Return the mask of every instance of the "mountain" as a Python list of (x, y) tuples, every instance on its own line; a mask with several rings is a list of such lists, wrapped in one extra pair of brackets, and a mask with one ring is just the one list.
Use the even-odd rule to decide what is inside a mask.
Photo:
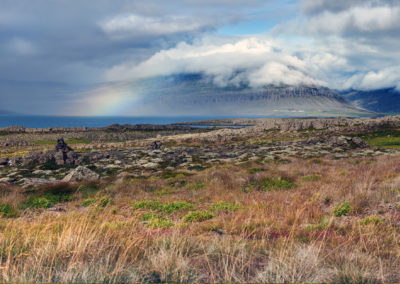
[(267, 86), (255, 89), (245, 85), (235, 86), (218, 87), (210, 80), (198, 74), (162, 77), (149, 79), (133, 83), (132, 88), (141, 92), (141, 99), (137, 100), (133, 111), (135, 115), (149, 114), (178, 115), (190, 115), (251, 116), (336, 116), (340, 115), (349, 116), (370, 115), (371, 113), (361, 108), (353, 106), (349, 101), (338, 93), (325, 87), (311, 86)]
[(363, 108), (376, 112), (388, 114), (396, 114), (400, 113), (400, 92), (394, 88), (387, 88), (383, 89), (368, 91), (361, 91), (351, 90), (343, 93), (343, 96), (356, 105)]

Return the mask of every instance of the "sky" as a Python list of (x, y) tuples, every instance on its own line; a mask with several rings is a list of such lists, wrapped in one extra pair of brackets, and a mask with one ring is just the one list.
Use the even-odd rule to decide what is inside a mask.
[(58, 115), (129, 115), (129, 107), (141, 94), (125, 86), (131, 82), (153, 77), (189, 73), (207, 74), (217, 86), (239, 85), (244, 83), (254, 89), (270, 84), (298, 85), (303, 84), (321, 85), (338, 90), (371, 90), (394, 87), (400, 90), (400, 0), (186, 0), (20, 0), (0, 0), (0, 109), (22, 113)]

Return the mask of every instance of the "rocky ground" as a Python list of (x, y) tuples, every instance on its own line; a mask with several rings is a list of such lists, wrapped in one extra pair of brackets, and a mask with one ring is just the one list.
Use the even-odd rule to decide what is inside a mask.
[(52, 282), (57, 283), (292, 283), (399, 283), (400, 276), (400, 117), (385, 117), (374, 119), (245, 119), (199, 122), (201, 128), (180, 125), (166, 126), (114, 126), (98, 129), (30, 129), (15, 127), (0, 130), (0, 193), (0, 281), (24, 283)]
[[(201, 129), (184, 126), (122, 126), (116, 125), (96, 129), (80, 128), (30, 129), (18, 127), (3, 128), (0, 145), (3, 154), (0, 158), (0, 182), (20, 185), (26, 187), (62, 181), (75, 181), (114, 177), (120, 178), (159, 175), (175, 171), (192, 172), (204, 170), (216, 164), (227, 163), (239, 164), (254, 160), (265, 164), (271, 161), (287, 162), (294, 158), (316, 158), (326, 156), (338, 159), (349, 157), (363, 157), (381, 155), (398, 155), (397, 149), (390, 149), (371, 147), (358, 136), (382, 129), (394, 129), (400, 126), (400, 117), (386, 117), (375, 119), (265, 119), (209, 121), (210, 127)], [(212, 125), (225, 125), (248, 126), (236, 128), (212, 128)], [(75, 145), (68, 145), (62, 137), (70, 138), (79, 133), (78, 139), (70, 141)], [(206, 125), (203, 120), (197, 124)], [(58, 138), (57, 142), (53, 140), (42, 140)]]

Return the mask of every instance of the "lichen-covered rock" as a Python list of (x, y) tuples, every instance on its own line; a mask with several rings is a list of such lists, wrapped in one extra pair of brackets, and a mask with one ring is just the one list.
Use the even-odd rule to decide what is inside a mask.
[(100, 176), (96, 173), (85, 167), (79, 166), (73, 170), (66, 176), (64, 178), (62, 181), (67, 182), (86, 181), (95, 181), (100, 179)]

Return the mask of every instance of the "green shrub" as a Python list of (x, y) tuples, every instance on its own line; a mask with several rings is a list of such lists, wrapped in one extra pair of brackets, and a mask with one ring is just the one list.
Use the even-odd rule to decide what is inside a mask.
[(207, 211), (191, 211), (193, 212), (189, 212), (185, 217), (184, 215), (184, 221), (187, 222), (200, 222), (205, 221), (211, 219), (215, 217), (215, 214), (211, 212)]
[(90, 198), (88, 199), (87, 199), (82, 202), (82, 206), (87, 207), (96, 203), (96, 199)]
[(113, 200), (112, 199), (108, 197), (105, 197), (99, 200), (99, 205), (104, 208), (109, 204), (111, 204), (109, 205), (113, 204)]
[(323, 162), (322, 159), (316, 158), (315, 158), (311, 160), (311, 162), (317, 164), (321, 164)]
[(238, 204), (225, 202), (214, 203), (210, 208), (210, 210), (214, 212), (233, 212), (237, 210), (240, 206)]
[(308, 176), (304, 176), (303, 179), (305, 181), (317, 181), (321, 179), (321, 176), (319, 175), (306, 175)]
[(305, 228), (306, 231), (314, 231), (323, 230), (329, 227), (330, 224), (329, 219), (330, 218), (323, 218), (319, 224), (315, 224), (309, 225), (306, 227)]
[(185, 202), (173, 202), (168, 204), (167, 204), (162, 207), (162, 211), (165, 213), (170, 214), (177, 211), (182, 210), (189, 210), (194, 209), (194, 206), (192, 204)]
[(54, 200), (51, 200), (45, 197), (32, 197), (27, 203), (27, 207), (37, 209), (42, 208), (47, 209), (49, 208), (55, 203)]
[(157, 219), (162, 217), (161, 215), (156, 213), (151, 212), (147, 212), (142, 216), (141, 220), (144, 221), (148, 221), (153, 219)]
[(167, 228), (173, 226), (173, 223), (167, 219), (163, 218), (155, 218), (148, 221), (150, 222), (146, 225), (149, 227), (154, 228)]
[(163, 206), (160, 202), (156, 201), (146, 200), (142, 200), (144, 201), (139, 201), (133, 204), (132, 207), (134, 210), (139, 209), (160, 210), (164, 207)]
[(341, 204), (340, 204), (335, 207), (333, 212), (334, 216), (339, 217), (345, 215), (345, 216), (349, 214), (352, 209), (352, 207), (350, 203), (349, 202), (345, 202)]
[(0, 216), (1, 216), (5, 218), (10, 218), (17, 217), (18, 215), (18, 211), (14, 209), (11, 205), (7, 204), (0, 204)]
[(360, 222), (361, 225), (376, 225), (384, 223), (384, 220), (382, 218), (375, 216), (370, 216), (366, 217), (362, 220)]
[(142, 220), (148, 222), (147, 225), (148, 227), (157, 228), (167, 228), (172, 226), (174, 224), (166, 218), (158, 214), (151, 212), (147, 212), (142, 216)]
[(262, 191), (281, 190), (288, 190), (297, 187), (297, 185), (290, 179), (285, 177), (281, 178), (277, 178), (273, 177), (271, 178), (268, 177), (260, 179), (255, 179), (251, 181), (250, 180), (250, 184), (258, 190)]

